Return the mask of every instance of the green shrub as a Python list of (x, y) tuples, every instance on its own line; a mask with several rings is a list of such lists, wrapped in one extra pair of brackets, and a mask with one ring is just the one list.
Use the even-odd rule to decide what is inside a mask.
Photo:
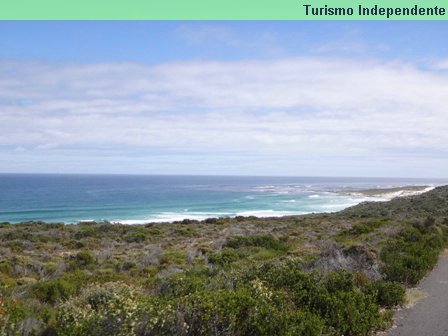
[(16, 240), (12, 241), (9, 241), (6, 243), (5, 244), (6, 247), (10, 248), (12, 252), (18, 253), (22, 252), (25, 248), (23, 242), (21, 241)]
[(437, 262), (439, 255), (446, 243), (446, 238), (443, 230), (435, 226), (426, 227), (425, 225), (417, 223), (412, 226), (407, 227), (399, 232), (396, 237), (389, 239), (381, 250), (380, 257), (383, 264), (381, 269), (387, 280), (396, 281), (407, 284), (416, 284), (428, 271), (434, 267)]
[(87, 251), (82, 251), (75, 255), (75, 256), (73, 260), (76, 267), (82, 268), (86, 267), (95, 263), (95, 258)]
[[(39, 335), (39, 331), (41, 330), (41, 322), (35, 318), (35, 314), (28, 306), (26, 301), (17, 298), (11, 299), (0, 295), (0, 335), (9, 335), (13, 336), (20, 335)], [(27, 323), (22, 323), (26, 320)]]
[(127, 243), (131, 243), (136, 242), (134, 243), (139, 243), (143, 242), (147, 240), (147, 237), (145, 233), (141, 232), (131, 232), (123, 237), (123, 238)]
[(59, 336), (86, 336), (109, 335), (133, 335), (137, 321), (137, 316), (138, 304), (137, 299), (141, 294), (138, 290), (123, 283), (115, 282), (113, 283), (95, 284), (83, 289), (79, 296), (71, 299), (60, 305), (57, 312), (56, 323), (55, 328)]
[(74, 238), (78, 240), (79, 240), (90, 237), (95, 237), (101, 232), (94, 227), (95, 226), (83, 224), (79, 226), (80, 231), (79, 231), (74, 234)]
[(288, 246), (271, 235), (265, 235), (261, 236), (251, 236), (247, 237), (239, 236), (232, 237), (227, 240), (226, 246), (232, 248), (236, 249), (242, 247), (254, 246), (259, 247), (286, 252), (288, 250)]
[(54, 304), (59, 301), (67, 299), (71, 296), (76, 292), (76, 287), (69, 282), (62, 279), (57, 279), (53, 280), (47, 281), (42, 281), (37, 283), (33, 286), (32, 291), (35, 297), (44, 302)]
[(12, 275), (13, 271), (13, 267), (11, 263), (7, 260), (4, 260), (0, 261), (0, 273), (2, 273), (6, 275)]
[(321, 295), (319, 299), (320, 308), (319, 313), (325, 318), (325, 323), (329, 330), (336, 330), (338, 335), (368, 335), (380, 322), (380, 314), (379, 307), (375, 302), (374, 298), (359, 291), (352, 291), (346, 292), (342, 291), (338, 291), (330, 295)]
[(166, 252), (161, 255), (160, 256), (160, 263), (163, 265), (181, 265), (185, 264), (186, 260), (186, 255), (185, 251), (173, 249), (167, 249)]
[(290, 260), (280, 264), (269, 263), (259, 269), (257, 275), (273, 288), (281, 289), (287, 292), (289, 299), (293, 301), (296, 306), (314, 313), (321, 317), (325, 324), (325, 329), (328, 334), (349, 335), (366, 335), (380, 323), (379, 305), (375, 301), (375, 297), (368, 293), (364, 293), (355, 287), (355, 278), (353, 274), (343, 270), (331, 273), (322, 279), (319, 274), (306, 273), (301, 269), (298, 261)]
[(206, 283), (209, 279), (209, 272), (201, 272), (191, 271), (189, 272), (180, 272), (176, 274), (172, 275), (168, 277), (158, 278), (156, 281), (155, 286), (159, 295), (169, 295), (174, 297), (178, 297), (187, 295), (198, 291), (204, 289)]
[(380, 280), (378, 281), (374, 281), (367, 285), (364, 291), (371, 293), (376, 296), (376, 302), (380, 305), (384, 307), (391, 307), (403, 304), (405, 299), (405, 288), (400, 283)]
[(156, 226), (155, 226), (148, 228), (148, 232), (152, 235), (163, 235), (163, 230)]
[(100, 283), (100, 284), (104, 283), (113, 282), (124, 281), (128, 279), (128, 275), (122, 273), (114, 272), (116, 271), (110, 272), (103, 272), (93, 273), (93, 274), (89, 272), (84, 270), (77, 269), (69, 273), (65, 274), (60, 278), (66, 281), (75, 286), (78, 290), (88, 286), (94, 283)]
[(15, 289), (13, 288), (17, 287), (17, 281), (14, 279), (6, 275), (0, 275), (0, 295), (8, 290)]
[(373, 220), (364, 221), (357, 223), (353, 224), (353, 226), (349, 229), (343, 230), (340, 235), (346, 235), (357, 236), (370, 233), (375, 231), (375, 230), (388, 223), (390, 221), (387, 219), (371, 219)]
[(354, 290), (355, 279), (352, 273), (345, 270), (340, 270), (333, 272), (328, 275), (325, 281), (325, 285), (327, 289), (331, 294), (337, 291), (350, 291)]
[(195, 229), (189, 226), (181, 226), (178, 228), (176, 228), (175, 233), (182, 236), (187, 237), (194, 237), (198, 236), (198, 234)]
[(5, 241), (10, 241), (14, 240), (25, 241), (33, 241), (34, 237), (31, 233), (21, 228), (15, 228), (15, 230), (14, 231), (10, 231), (4, 234), (3, 233), (2, 240)]
[(221, 266), (224, 266), (229, 264), (240, 259), (239, 255), (235, 250), (227, 248), (223, 248), (221, 252), (219, 252), (211, 253), (208, 257), (208, 261), (213, 264)]
[[(210, 292), (198, 292), (179, 301), (176, 314), (183, 317), (186, 335), (260, 335), (305, 335), (316, 336), (321, 334), (323, 327), (323, 321), (313, 313), (299, 311), (286, 306), (278, 307), (275, 294), (260, 282), (252, 282), (250, 287), (242, 288), (236, 291), (222, 290)], [(182, 334), (182, 330), (177, 330), (176, 334)]]

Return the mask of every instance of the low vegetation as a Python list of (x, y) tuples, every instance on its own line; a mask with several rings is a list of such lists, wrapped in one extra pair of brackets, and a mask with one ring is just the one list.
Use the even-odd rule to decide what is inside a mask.
[(105, 223), (83, 223), (76, 225), (35, 222), (18, 224), (0, 223), (0, 335), (70, 336), (109, 335), (137, 336), (170, 335), (327, 335), (367, 335), (390, 326), (394, 307), (404, 304), (406, 288), (415, 284), (435, 265), (442, 250), (446, 247), (448, 235), (448, 187), (440, 187), (422, 195), (396, 199), (382, 203), (365, 203), (337, 213), (273, 218), (237, 217), (142, 225), (124, 225)]

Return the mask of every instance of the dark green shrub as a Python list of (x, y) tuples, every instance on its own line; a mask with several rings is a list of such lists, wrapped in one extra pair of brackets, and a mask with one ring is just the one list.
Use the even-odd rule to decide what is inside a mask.
[(352, 273), (345, 270), (340, 270), (330, 273), (325, 281), (325, 285), (328, 291), (331, 293), (338, 291), (351, 291), (354, 289), (354, 285), (355, 281), (354, 276)]
[(239, 236), (232, 237), (227, 240), (226, 246), (232, 248), (236, 249), (242, 247), (254, 246), (258, 247), (262, 247), (268, 249), (270, 249), (287, 252), (288, 248), (286, 244), (280, 241), (271, 235), (265, 235), (261, 236), (251, 236), (247, 237)]
[(193, 271), (189, 272), (182, 272), (163, 278), (158, 278), (155, 284), (156, 292), (160, 295), (169, 295), (174, 297), (178, 297), (187, 295), (204, 289), (206, 283), (209, 278), (208, 272), (196, 272)]
[(33, 241), (34, 237), (31, 233), (26, 231), (18, 228), (13, 231), (10, 231), (4, 234), (3, 235), (2, 240), (5, 241), (19, 240), (20, 241)]
[(9, 241), (6, 243), (5, 244), (6, 247), (10, 248), (12, 252), (19, 253), (23, 251), (24, 249), (24, 245), (22, 241), (15, 240), (13, 241)]
[(400, 283), (380, 280), (372, 282), (365, 287), (364, 291), (372, 294), (376, 296), (376, 302), (380, 305), (384, 307), (391, 307), (403, 304), (405, 299), (405, 288)]
[(175, 233), (182, 236), (187, 237), (194, 237), (198, 236), (198, 234), (195, 229), (189, 226), (181, 226), (178, 228), (176, 228)]
[(178, 307), (178, 314), (184, 316), (188, 329), (188, 335), (251, 335), (255, 336), (272, 335), (320, 335), (323, 328), (323, 321), (313, 313), (289, 309), (284, 305), (282, 310), (275, 302), (275, 293), (255, 282), (252, 288), (244, 288), (235, 292), (224, 290), (209, 292), (199, 292), (187, 298)]
[(13, 267), (11, 263), (7, 260), (4, 260), (0, 261), (0, 273), (2, 273), (6, 275), (12, 275), (13, 271)]
[(163, 230), (158, 227), (154, 226), (155, 227), (150, 227), (148, 230), (148, 232), (152, 235), (162, 235), (164, 233)]
[(144, 242), (147, 238), (146, 234), (142, 232), (131, 232), (123, 237), (124, 240), (128, 243), (139, 243)]
[[(303, 270), (302, 262), (298, 259), (288, 259), (282, 262), (271, 262), (265, 263), (256, 269), (252, 277), (261, 279), (267, 283), (269, 283), (271, 287), (279, 289), (282, 288), (294, 289), (298, 286), (303, 287), (316, 287), (321, 278), (315, 273), (308, 273)], [(250, 274), (250, 269), (245, 273)]]
[(221, 266), (227, 265), (231, 263), (240, 259), (240, 257), (236, 251), (232, 249), (226, 248), (225, 248), (220, 252), (211, 253), (208, 257), (208, 261), (213, 264)]
[(315, 298), (319, 314), (324, 317), (326, 327), (328, 331), (336, 331), (336, 335), (345, 335), (349, 336), (362, 335), (368, 335), (380, 322), (380, 312), (379, 307), (375, 302), (374, 297), (365, 294), (359, 291), (338, 291), (330, 295), (323, 294)]
[(181, 250), (173, 249), (167, 249), (164, 253), (159, 256), (160, 264), (165, 266), (170, 265), (180, 265), (185, 264), (187, 255), (186, 255), (185, 251)]
[(74, 268), (84, 268), (91, 265), (95, 263), (95, 258), (87, 251), (81, 251), (73, 257), (72, 258), (71, 263)]
[(89, 225), (83, 225), (79, 227), (80, 229), (80, 231), (79, 231), (74, 234), (74, 238), (78, 240), (83, 239), (89, 237), (94, 237), (96, 236), (101, 232), (94, 227)]
[(288, 293), (288, 298), (294, 302), (295, 306), (313, 312), (322, 318), (325, 324), (325, 329), (328, 334), (347, 335), (365, 335), (380, 323), (379, 305), (375, 301), (375, 296), (368, 293), (364, 293), (355, 287), (355, 278), (353, 274), (343, 270), (331, 273), (322, 280), (318, 274), (311, 274), (303, 272), (296, 261), (288, 261), (280, 264), (267, 264), (260, 268), (258, 275), (268, 284), (274, 288), (283, 289)]
[(63, 300), (68, 298), (76, 292), (76, 287), (72, 284), (62, 279), (54, 279), (56, 280), (44, 281), (39, 282), (33, 286), (32, 291), (35, 297), (36, 297), (40, 300), (53, 304), (60, 300)]
[(383, 264), (381, 269), (387, 280), (396, 281), (407, 284), (416, 284), (428, 271), (434, 267), (438, 260), (438, 256), (446, 244), (446, 240), (444, 231), (437, 227), (431, 227), (428, 229), (423, 225), (418, 224), (405, 228), (395, 237), (390, 239), (381, 250), (380, 257)]

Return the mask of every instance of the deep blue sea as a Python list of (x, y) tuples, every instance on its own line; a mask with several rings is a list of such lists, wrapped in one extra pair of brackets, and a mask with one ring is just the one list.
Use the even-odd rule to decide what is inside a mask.
[(368, 178), (279, 177), (182, 176), (91, 175), (64, 175), (0, 174), (0, 222), (8, 221), (13, 223), (34, 220), (71, 223), (88, 220), (134, 223), (159, 222), (188, 219), (204, 219), (209, 217), (246, 216), (276, 216), (337, 211), (371, 198), (360, 195), (341, 194), (340, 191), (415, 185), (444, 185), (448, 181), (434, 180)]

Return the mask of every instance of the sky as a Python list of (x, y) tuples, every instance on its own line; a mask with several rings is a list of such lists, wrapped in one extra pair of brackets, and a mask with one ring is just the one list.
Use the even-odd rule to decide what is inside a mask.
[(0, 26), (0, 172), (19, 173), (77, 173), (223, 175), (338, 176), (448, 178), (448, 22), (442, 21), (187, 21), (1, 21)]

